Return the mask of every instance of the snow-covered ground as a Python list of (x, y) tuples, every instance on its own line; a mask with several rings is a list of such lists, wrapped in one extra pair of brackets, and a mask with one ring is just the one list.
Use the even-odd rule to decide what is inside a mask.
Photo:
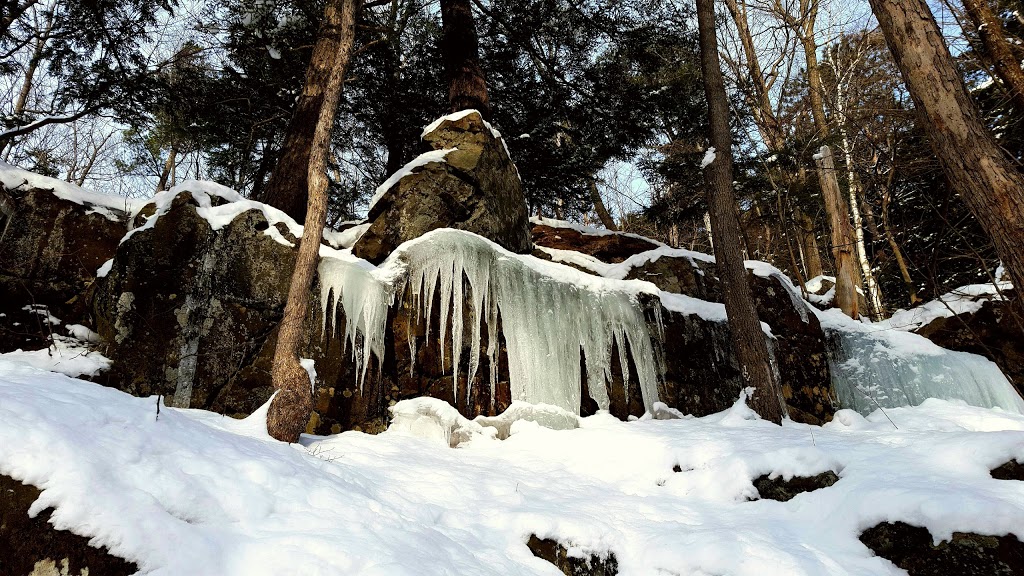
[[(531, 533), (567, 542), (577, 553), (615, 553), (621, 574), (822, 575), (903, 573), (858, 542), (859, 532), (884, 520), (898, 520), (927, 527), (938, 540), (957, 530), (1024, 538), (1024, 483), (993, 480), (988, 470), (1014, 457), (1024, 461), (1024, 416), (933, 400), (865, 418), (844, 410), (823, 428), (788, 423), (780, 427), (760, 420), (741, 402), (726, 412), (703, 418), (622, 422), (604, 414), (578, 420), (578, 429), (551, 430), (529, 422), (513, 422), (507, 441), (476, 433), (454, 449), (434, 435), (410, 436), (431, 426), (414, 426), (376, 436), (353, 432), (286, 445), (267, 438), (260, 413), (241, 421), (201, 411), (163, 408), (157, 418), (156, 398), (138, 398), (107, 388), (0, 359), (0, 472), (45, 489), (33, 511), (55, 506), (51, 521), (138, 563), (144, 574), (290, 574), (504, 574), (559, 574), (553, 566), (532, 556), (525, 543)], [(841, 477), (833, 487), (799, 495), (789, 502), (757, 501), (752, 479), (763, 474), (813, 474), (832, 469)]]

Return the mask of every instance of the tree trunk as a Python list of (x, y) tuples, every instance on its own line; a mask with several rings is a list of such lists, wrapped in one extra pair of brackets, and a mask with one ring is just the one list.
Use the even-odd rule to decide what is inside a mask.
[(1014, 105), (1020, 113), (1024, 113), (1024, 71), (1021, 67), (1021, 59), (1015, 56), (1007, 39), (1000, 19), (992, 10), (988, 4), (987, 0), (963, 0), (965, 12), (976, 27), (984, 49), (990, 58), (995, 69), (996, 74), (1009, 93)]
[(442, 30), (441, 47), (445, 70), (449, 85), (450, 112), (476, 108), (486, 120), (490, 118), (491, 111), (485, 76), (480, 64), (478, 40), (470, 0), (441, 0)]
[(850, 241), (854, 236), (850, 222), (844, 215), (848, 213), (843, 196), (839, 188), (832, 154), (829, 146), (822, 146), (819, 152), (814, 158), (817, 165), (823, 195), (830, 218), (832, 251), (836, 267), (836, 292), (835, 303), (845, 314), (855, 319), (859, 317), (859, 309), (856, 287), (860, 284), (854, 252), (855, 243)]
[(794, 219), (797, 226), (798, 239), (800, 248), (803, 255), (806, 275), (808, 279), (812, 279), (822, 275), (824, 272), (817, 240), (815, 221), (805, 212), (798, 207), (794, 212)]
[[(306, 80), (285, 134), (280, 155), (260, 199), (265, 203), (280, 209), (301, 224), (305, 220), (309, 185), (307, 173), (311, 158), (314, 136), (325, 100), (325, 85), (342, 43), (341, 1), (332, 0), (327, 2), (324, 15), (306, 72)], [(314, 76), (326, 79), (323, 83), (309, 82)]]
[[(870, 309), (870, 315), (875, 322), (884, 319), (885, 312), (880, 289), (873, 272), (867, 253), (864, 237), (864, 229), (863, 220), (858, 205), (858, 200), (860, 193), (860, 183), (854, 168), (852, 151), (847, 131), (845, 127), (845, 110), (839, 113), (842, 118), (840, 132), (847, 171), (849, 206), (853, 219), (853, 230), (856, 243), (856, 255), (865, 287), (866, 299)], [(837, 99), (842, 102), (842, 92)]]
[(988, 231), (999, 255), (1015, 286), (1024, 286), (1024, 175), (1017, 171), (982, 123), (946, 45), (940, 30), (925, 0), (869, 0), (903, 77), (933, 148), (952, 187), (967, 204), (983, 228)]
[(704, 170), (705, 187), (711, 220), (717, 271), (721, 281), (731, 338), (745, 386), (753, 386), (758, 391), (751, 401), (751, 407), (767, 420), (778, 422), (785, 416), (785, 406), (771, 362), (766, 337), (762, 330), (755, 306), (740, 248), (741, 233), (732, 186), (733, 172), (728, 99), (720, 66), (715, 26), (714, 0), (697, 0), (697, 10), (703, 81), (709, 110), (710, 138), (716, 157)]
[(776, 154), (784, 148), (784, 132), (771, 103), (770, 91), (757, 55), (755, 42), (749, 27), (745, 4), (736, 0), (724, 0), (736, 26), (736, 30), (740, 40), (748, 70), (751, 87), (747, 99), (752, 111), (756, 125), (767, 149)]
[(168, 189), (168, 184), (171, 175), (175, 168), (176, 158), (178, 152), (176, 147), (172, 146), (170, 150), (156, 187), (156, 192), (160, 192)]
[(891, 198), (891, 186), (893, 171), (891, 171), (885, 188), (882, 194), (882, 206), (881, 211), (884, 234), (889, 245), (892, 250), (906, 288), (908, 292), (909, 304), (910, 307), (916, 306), (922, 300), (917, 296), (916, 288), (901, 250), (892, 231), (888, 216), (888, 209)]
[(284, 313), (281, 323), (272, 368), (272, 379), (276, 393), (269, 410), (267, 423), (268, 433), (280, 441), (294, 442), (305, 429), (312, 410), (312, 383), (306, 370), (301, 366), (298, 353), (309, 303), (312, 281), (319, 258), (319, 251), (327, 210), (327, 162), (334, 119), (352, 52), (355, 34), (355, 19), (360, 6), (360, 0), (330, 0), (325, 11), (337, 13), (337, 19), (327, 17), (320, 33), (339, 36), (338, 50), (329, 68), (312, 62), (307, 70), (306, 85), (316, 84), (315, 90), (324, 97), (315, 126), (306, 176), (309, 185), (307, 219), (300, 244)]
[(591, 199), (598, 216), (605, 228), (611, 231), (618, 231), (618, 228), (613, 218), (605, 206), (596, 182), (596, 178), (590, 177), (588, 180), (588, 186), (590, 193)]

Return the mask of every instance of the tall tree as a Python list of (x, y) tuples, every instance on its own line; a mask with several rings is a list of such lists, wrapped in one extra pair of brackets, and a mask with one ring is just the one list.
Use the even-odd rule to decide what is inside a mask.
[(441, 0), (442, 30), (441, 48), (446, 74), (449, 84), (449, 103), (452, 112), (468, 109), (477, 109), (486, 120), (490, 118), (491, 110), (485, 75), (480, 63), (479, 44), (472, 9), (471, 0)]
[[(856, 292), (860, 282), (860, 274), (857, 270), (857, 260), (866, 261), (865, 257), (857, 257), (857, 243), (852, 228), (849, 224), (851, 208), (842, 194), (830, 194), (831, 190), (839, 191), (835, 171), (818, 169), (818, 176), (832, 233), (833, 251), (836, 273), (836, 304), (846, 314), (856, 318), (858, 314)], [(824, 105), (824, 89), (817, 52), (816, 24), (821, 0), (799, 0), (797, 7), (799, 12), (795, 15), (779, 1), (775, 0), (775, 13), (791, 28), (803, 48), (809, 103), (815, 131), (815, 139), (820, 142), (829, 139), (830, 131)]]
[[(302, 91), (297, 100), (283, 142), (280, 155), (260, 199), (264, 202), (280, 209), (300, 223), (306, 219), (308, 184), (307, 170), (312, 158), (315, 134), (326, 101), (326, 79), (331, 73), (335, 56), (343, 49), (342, 45), (344, 32), (337, 19), (342, 6), (331, 0), (325, 9), (325, 15), (313, 49)], [(309, 82), (313, 76), (325, 79), (325, 82)]]
[(322, 94), (322, 101), (316, 121), (305, 173), (309, 186), (307, 218), (301, 240), (273, 360), (272, 378), (276, 394), (269, 409), (267, 427), (270, 434), (280, 441), (295, 442), (305, 428), (312, 409), (312, 384), (306, 370), (301, 366), (298, 354), (309, 304), (309, 298), (327, 213), (327, 162), (331, 141), (331, 132), (352, 53), (355, 37), (355, 21), (361, 5), (361, 0), (331, 0), (327, 3), (320, 39), (336, 47), (336, 52), (318, 51), (327, 61), (311, 61), (307, 73), (306, 83), (310, 93)]
[(708, 108), (711, 148), (704, 170), (705, 191), (710, 214), (717, 273), (720, 277), (732, 342), (739, 363), (744, 384), (755, 387), (758, 392), (752, 401), (753, 408), (765, 419), (779, 423), (785, 415), (785, 406), (771, 362), (765, 335), (762, 330), (747, 278), (741, 247), (742, 240), (733, 189), (732, 137), (729, 124), (729, 103), (720, 66), (715, 24), (714, 0), (696, 0), (703, 80)]
[(935, 20), (925, 0), (869, 0), (902, 75), (935, 152), (950, 183), (989, 234), (1015, 286), (1024, 286), (1024, 178), (982, 123)]

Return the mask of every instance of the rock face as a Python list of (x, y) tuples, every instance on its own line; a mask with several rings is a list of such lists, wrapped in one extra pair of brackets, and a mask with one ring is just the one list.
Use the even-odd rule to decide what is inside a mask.
[[(0, 276), (0, 352), (20, 348), (30, 349), (42, 347), (51, 330), (55, 332), (62, 328), (46, 322), (47, 313), (66, 323), (81, 323), (88, 309), (85, 293), (92, 283), (98, 268), (115, 253), (119, 241), (126, 231), (127, 213), (62, 199), (49, 190), (37, 188), (9, 189), (0, 187)], [(28, 305), (35, 310), (23, 310)]]
[(586, 235), (575, 229), (546, 225), (543, 219), (533, 219), (532, 234), (533, 242), (537, 245), (555, 249), (570, 250), (587, 254), (609, 263), (619, 263), (634, 255), (658, 248), (659, 244), (641, 237), (625, 234)]
[(21, 483), (8, 476), (0, 475), (0, 574), (7, 576), (84, 576), (92, 575), (113, 576), (134, 574), (139, 570), (135, 564), (112, 555), (103, 549), (90, 547), (89, 538), (56, 529), (48, 521), (52, 511), (46, 510), (33, 517), (29, 517), (29, 508), (38, 498), (41, 492), (33, 486)]
[(354, 254), (373, 263), (380, 263), (400, 244), (438, 228), (452, 228), (469, 231), (490, 239), (515, 253), (529, 253), (532, 249), (527, 210), (518, 173), (499, 135), (491, 129), (476, 111), (449, 116), (422, 137), (424, 142), (432, 151), (450, 150), (441, 161), (429, 162), (412, 170), (391, 186), (371, 208), (367, 218), (371, 225), (353, 248)]
[[(98, 331), (107, 344), (106, 355), (114, 361), (113, 367), (100, 381), (140, 396), (163, 394), (168, 405), (209, 409), (232, 415), (248, 414), (270, 397), (269, 379), (253, 373), (253, 361), (280, 320), (294, 262), (294, 250), (263, 233), (270, 227), (260, 211), (248, 210), (217, 231), (196, 211), (199, 207), (191, 194), (184, 192), (175, 197), (169, 210), (150, 228), (137, 230), (123, 243), (107, 276), (99, 279), (93, 304)], [(295, 240), (284, 227), (279, 231), (285, 239)]]
[(761, 498), (785, 502), (790, 500), (799, 494), (829, 487), (835, 484), (839, 479), (837, 475), (831, 471), (826, 472), (809, 477), (796, 476), (788, 480), (781, 477), (772, 478), (768, 475), (763, 475), (755, 479), (753, 483)]
[(900, 522), (890, 523), (886, 522), (870, 528), (861, 534), (860, 539), (864, 544), (878, 555), (889, 560), (913, 576), (1008, 576), (1024, 574), (1024, 544), (1012, 535), (998, 537), (959, 532), (955, 532), (951, 540), (945, 541), (936, 546), (931, 535), (927, 529)]
[(1024, 396), (1024, 323), (1024, 302), (1017, 298), (1014, 290), (1006, 290), (1006, 300), (992, 299), (983, 299), (980, 309), (975, 312), (935, 319), (915, 331), (940, 346), (953, 350), (978, 354), (994, 362), (1013, 385)]
[(614, 555), (610, 554), (604, 557), (594, 555), (585, 558), (570, 555), (566, 546), (556, 541), (549, 539), (541, 539), (532, 534), (527, 544), (534, 555), (553, 564), (567, 576), (615, 576), (618, 572), (618, 564)]
[[(107, 343), (106, 353), (114, 365), (99, 381), (139, 396), (162, 394), (169, 405), (207, 409), (235, 416), (249, 415), (271, 396), (270, 368), (295, 253), (294, 238), (283, 224), (271, 229), (261, 210), (244, 210), (215, 230), (206, 216), (220, 206), (201, 207), (192, 193), (182, 192), (172, 199), (154, 223), (143, 226), (122, 243), (107, 275), (97, 280), (93, 304), (97, 330)], [(387, 427), (388, 407), (403, 399), (427, 395), (446, 400), (468, 417), (499, 414), (512, 403), (507, 348), (500, 328), (492, 337), (483, 329), (475, 376), (468, 382), (473, 337), (469, 322), (465, 323), (457, 382), (450, 360), (453, 335), (450, 327), (441, 341), (440, 290), (435, 293), (429, 317), (420, 317), (421, 307), (407, 289), (387, 312), (383, 358), (371, 357), (363, 376), (352, 347), (344, 337), (347, 320), (342, 314), (325, 322), (316, 286), (300, 355), (313, 360), (316, 368), (315, 409), (307, 431), (323, 434), (352, 429), (374, 432)], [(728, 408), (738, 397), (741, 385), (725, 323), (665, 310), (656, 296), (641, 293), (639, 302), (665, 369), (657, 389), (661, 401), (688, 414), (705, 415)], [(812, 315), (805, 317), (779, 277), (751, 275), (762, 317), (776, 328), (775, 351), (793, 418), (809, 422), (827, 421), (833, 410), (820, 328)], [(683, 258), (664, 257), (634, 269), (634, 276), (654, 282), (663, 288), (714, 300), (718, 289), (712, 265)], [(608, 408), (616, 417), (639, 416), (646, 410), (640, 394), (627, 389), (624, 373), (635, 389), (637, 369), (631, 354), (612, 351)], [(581, 414), (592, 414), (598, 407), (581, 381)], [(477, 318), (469, 300), (463, 304), (463, 317)], [(493, 368), (485, 351), (492, 345), (496, 351)], [(492, 369), (498, 380), (491, 388)]]
[[(773, 328), (772, 347), (790, 417), (799, 422), (818, 424), (830, 420), (836, 409), (826, 351), (826, 337), (817, 319), (800, 299), (794, 298), (787, 280), (775, 273), (766, 276), (749, 272), (748, 276), (759, 317)], [(670, 405), (685, 406), (695, 414), (711, 414), (728, 408), (736, 399), (740, 388), (739, 369), (733, 355), (727, 326), (720, 322), (709, 322), (697, 317), (670, 313), (664, 316), (665, 329), (666, 396), (675, 402)], [(632, 269), (628, 277), (651, 282), (663, 290), (718, 303), (722, 302), (720, 286), (712, 264), (704, 260), (663, 256)]]

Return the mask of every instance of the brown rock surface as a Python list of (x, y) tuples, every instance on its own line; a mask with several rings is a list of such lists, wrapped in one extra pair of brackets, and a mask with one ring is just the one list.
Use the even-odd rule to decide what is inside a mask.
[(422, 138), (430, 150), (456, 149), (447, 154), (443, 162), (432, 162), (418, 168), (394, 184), (369, 211), (368, 221), (372, 224), (353, 247), (353, 254), (374, 263), (381, 263), (399, 244), (439, 228), (452, 228), (469, 231), (487, 238), (516, 253), (529, 253), (532, 249), (527, 211), (518, 173), (501, 140), (494, 137), (478, 113), (474, 111), (456, 120), (446, 120)]

